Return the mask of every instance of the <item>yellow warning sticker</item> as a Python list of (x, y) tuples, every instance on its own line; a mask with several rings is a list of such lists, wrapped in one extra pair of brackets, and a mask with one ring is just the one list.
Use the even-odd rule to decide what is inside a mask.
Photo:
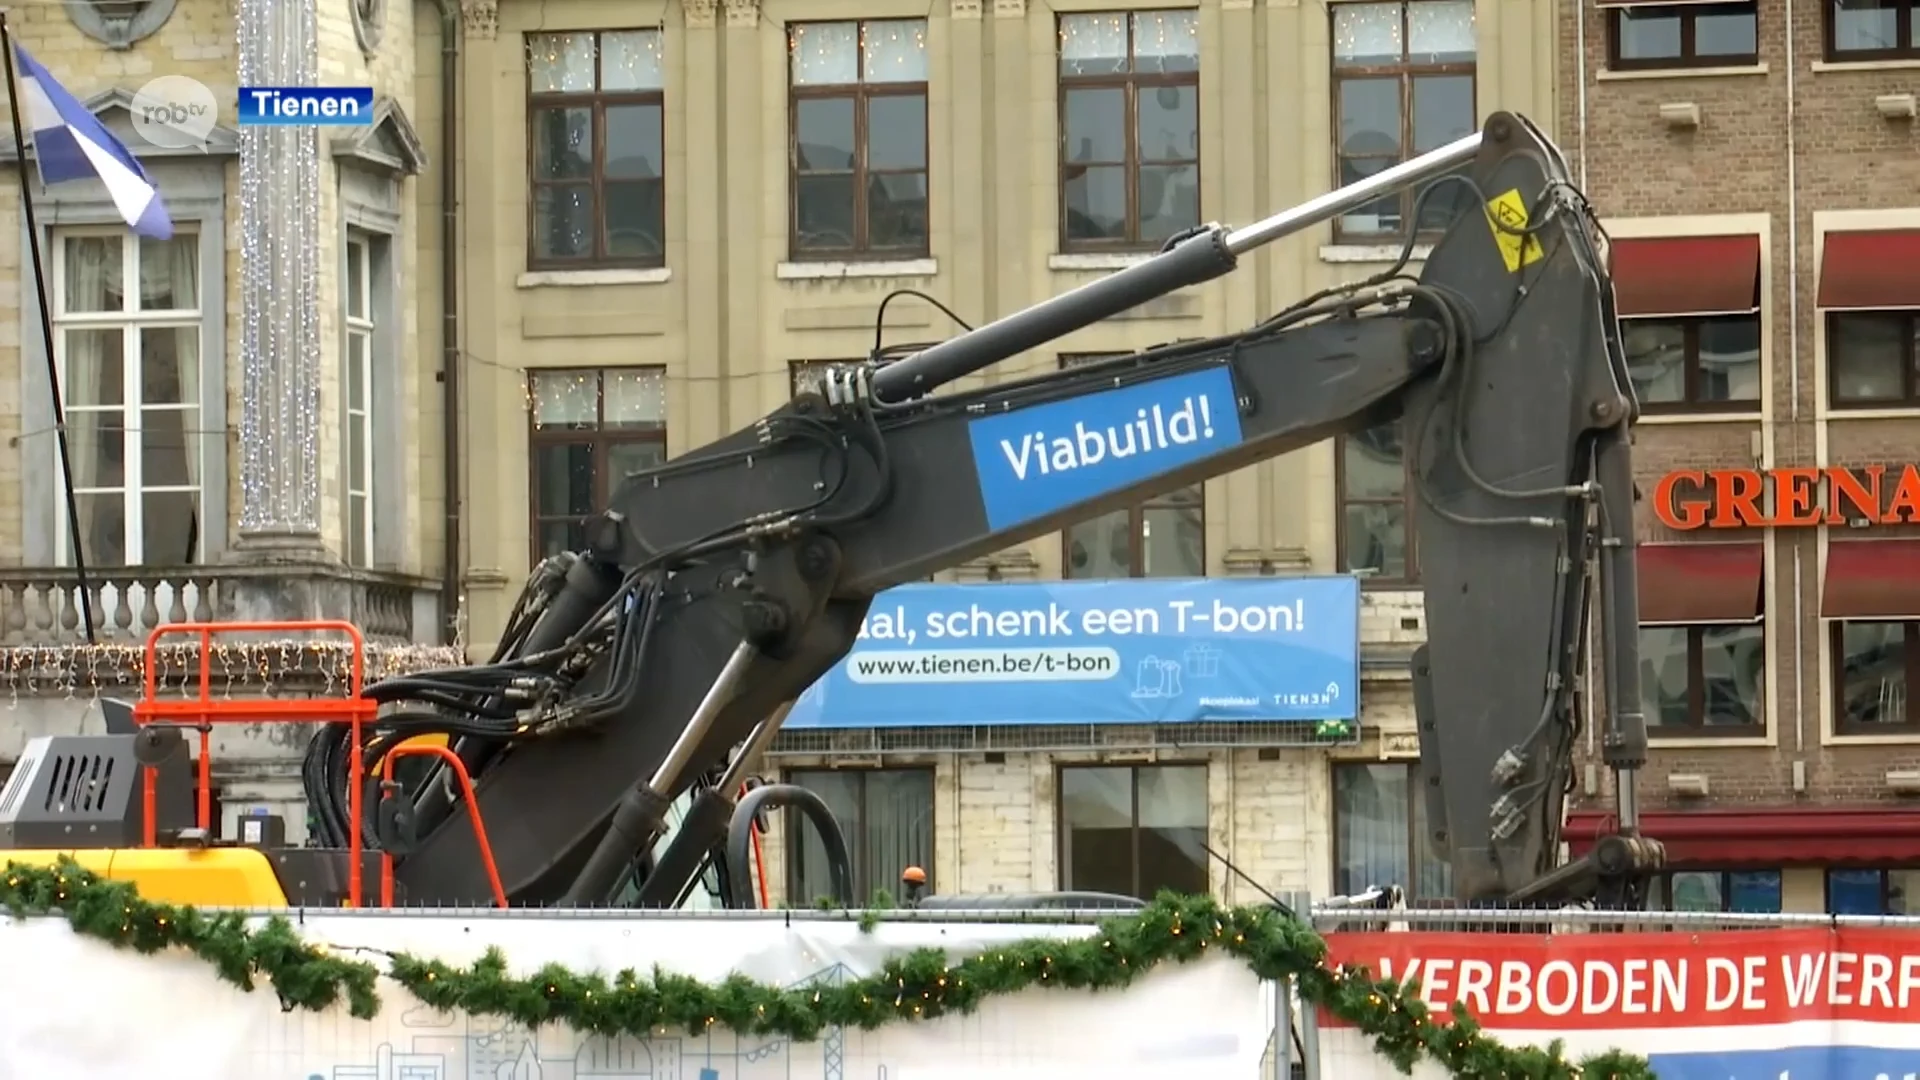
[(1526, 233), (1529, 223), (1529, 215), (1526, 205), (1517, 189), (1512, 189), (1488, 201), (1487, 206), (1488, 219), (1498, 248), (1508, 271), (1513, 274), (1542, 258), (1544, 254), (1539, 239)]

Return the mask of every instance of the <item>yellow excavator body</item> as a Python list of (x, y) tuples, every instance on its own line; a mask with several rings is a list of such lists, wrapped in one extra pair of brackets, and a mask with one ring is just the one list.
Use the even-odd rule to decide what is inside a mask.
[(64, 858), (103, 878), (133, 884), (143, 899), (161, 903), (214, 907), (279, 909), (289, 907), (287, 897), (265, 852), (247, 847), (159, 848), (0, 851), (0, 867), (10, 863), (32, 866), (51, 866)]

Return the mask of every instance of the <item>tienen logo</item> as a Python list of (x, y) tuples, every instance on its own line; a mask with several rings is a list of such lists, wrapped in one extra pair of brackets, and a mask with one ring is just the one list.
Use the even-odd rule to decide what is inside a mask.
[(1110, 459), (1121, 459), (1214, 438), (1209, 398), (1188, 396), (1170, 413), (1160, 404), (1138, 409), (1132, 422), (1090, 428), (1085, 422), (1075, 422), (1071, 436), (1050, 437), (1044, 430), (1022, 435), (1017, 445), (1009, 438), (998, 442), (1017, 479), (1024, 480), (1032, 473), (1047, 475), (1082, 468)]
[(1242, 440), (1233, 376), (1222, 366), (977, 419), (969, 423), (969, 438), (989, 528), (1004, 530), (1078, 506), (1112, 492), (1122, 491), (1228, 449)]

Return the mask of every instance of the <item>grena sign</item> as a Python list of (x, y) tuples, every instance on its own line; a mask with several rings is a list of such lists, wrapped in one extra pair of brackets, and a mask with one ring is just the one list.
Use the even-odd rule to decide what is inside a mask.
[(1220, 367), (977, 419), (968, 426), (972, 451), (989, 528), (1009, 529), (1213, 455), (1241, 443), (1242, 435), (1231, 371)]

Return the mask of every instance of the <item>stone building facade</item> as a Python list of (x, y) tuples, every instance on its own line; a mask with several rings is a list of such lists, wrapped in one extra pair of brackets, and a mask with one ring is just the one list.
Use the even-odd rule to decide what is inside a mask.
[[(1914, 3), (1858, 5), (1837, 2), (1654, 4), (1589, 0), (1561, 6), (1558, 133), (1613, 238), (1614, 275), (1646, 417), (1636, 440), (1641, 493), (1642, 672), (1655, 749), (1643, 788), (1650, 832), (1668, 839), (1677, 869), (1668, 887), (1673, 903), (1816, 911), (1912, 912), (1920, 755), (1920, 706), (1912, 701), (1920, 579), (1913, 472), (1920, 422), (1914, 377), (1920, 291), (1920, 158), (1915, 158), (1913, 74), (1920, 66)], [(1570, 829), (1577, 843), (1610, 808), (1605, 787), (1590, 772)]]

